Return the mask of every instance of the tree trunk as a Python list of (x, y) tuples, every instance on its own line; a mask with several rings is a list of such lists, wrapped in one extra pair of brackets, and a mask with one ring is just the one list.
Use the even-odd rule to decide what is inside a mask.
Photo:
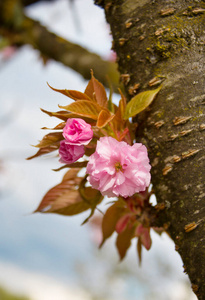
[(152, 165), (152, 182), (158, 202), (165, 204), (165, 212), (169, 226), (168, 231), (176, 245), (176, 249), (182, 257), (185, 272), (189, 275), (193, 290), (200, 300), (205, 299), (205, 183), (205, 151), (204, 147), (205, 127), (205, 1), (171, 0), (107, 0), (95, 2), (104, 7), (107, 20), (110, 25), (114, 40), (113, 46), (116, 53), (122, 80), (129, 95), (134, 94), (139, 85), (139, 91), (155, 88), (162, 82), (162, 89), (149, 109), (138, 117), (139, 129), (137, 133), (137, 140), (147, 144)]

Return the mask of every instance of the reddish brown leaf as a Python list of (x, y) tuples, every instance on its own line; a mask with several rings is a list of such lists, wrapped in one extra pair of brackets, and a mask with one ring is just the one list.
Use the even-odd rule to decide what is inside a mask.
[(118, 235), (116, 242), (116, 245), (120, 258), (121, 261), (125, 256), (131, 244), (131, 240), (134, 236), (134, 227), (130, 228), (128, 225), (127, 227), (124, 231), (119, 234)]
[(118, 220), (118, 221), (116, 225), (116, 231), (118, 234), (124, 231), (125, 230), (130, 219), (130, 214), (128, 213), (124, 215)]
[(95, 151), (95, 149), (93, 148), (87, 148), (86, 146), (85, 151), (85, 155), (89, 156), (93, 154)]
[[(62, 180), (62, 182), (65, 181), (72, 180), (76, 180), (77, 179), (75, 178), (80, 178), (80, 182), (82, 179), (83, 178), (77, 177), (77, 175), (80, 170), (80, 168), (78, 167), (71, 169), (66, 172)], [(76, 181), (75, 182), (75, 183), (73, 181), (72, 184), (75, 184), (76, 184)]]
[(126, 97), (124, 95), (120, 89), (119, 90), (121, 97), (121, 105), (120, 103), (121, 108), (121, 112), (122, 116), (123, 116), (126, 109), (127, 101)]
[(114, 116), (112, 123), (113, 121), (114, 128), (118, 131), (119, 131), (123, 130), (125, 126), (123, 125), (125, 124), (124, 115), (126, 107), (126, 99), (124, 95), (123, 95), (121, 91), (120, 90), (121, 98), (119, 102), (119, 107), (118, 105), (117, 110), (115, 114), (115, 118)]
[(47, 83), (49, 87), (53, 90), (62, 94), (76, 101), (77, 100), (93, 100), (89, 98), (89, 96), (84, 93), (77, 91), (73, 90), (61, 89), (57, 89), (52, 87)]
[(56, 169), (53, 169), (53, 171), (59, 171), (65, 168), (82, 168), (87, 166), (88, 161), (83, 161), (81, 162), (76, 162), (71, 164), (67, 164), (60, 167)]
[(54, 213), (71, 216), (72, 215), (78, 214), (90, 208), (90, 204), (86, 203), (81, 197), (78, 191), (74, 189), (73, 180), (66, 180), (49, 190), (42, 200), (35, 212), (50, 213)]
[(66, 123), (67, 122), (63, 122), (59, 124), (53, 128), (42, 127), (41, 129), (46, 130), (61, 130), (65, 127)]
[(145, 227), (144, 228), (142, 224), (139, 224), (136, 229), (135, 234), (140, 240), (141, 238), (141, 242), (144, 247), (148, 250), (150, 249), (152, 241), (151, 242), (150, 232), (150, 228)]
[(47, 114), (52, 117), (56, 117), (64, 121), (67, 121), (68, 118), (73, 118), (77, 116), (74, 114), (72, 114), (66, 111), (50, 112), (45, 110), (41, 108), (41, 111)]
[(150, 229), (147, 229), (143, 235), (141, 235), (141, 242), (146, 249), (149, 250), (151, 247), (152, 241), (150, 235)]
[(107, 239), (112, 235), (115, 230), (117, 222), (121, 216), (124, 210), (124, 208), (120, 206), (118, 202), (115, 202), (112, 206), (111, 205), (105, 213), (104, 218), (103, 216), (102, 227), (103, 239), (100, 245), (101, 248), (102, 246)]
[(137, 250), (139, 261), (139, 266), (141, 264), (142, 256), (142, 245), (140, 237), (137, 242)]
[(59, 147), (60, 142), (56, 143), (55, 145), (47, 146), (49, 147), (40, 148), (35, 155), (28, 157), (27, 160), (29, 160), (37, 157), (43, 155), (47, 154), (54, 151), (58, 149)]
[[(54, 213), (71, 216), (72, 215), (78, 214), (91, 208), (91, 215), (85, 220), (87, 221), (91, 216), (94, 212), (96, 206), (103, 198), (99, 191), (95, 190), (90, 187), (85, 187), (86, 182), (86, 178), (77, 177), (77, 173), (79, 172), (80, 168), (76, 168), (74, 169), (70, 169), (64, 176), (62, 182), (51, 189), (46, 193), (38, 207), (34, 212), (50, 213)], [(80, 194), (77, 187), (80, 186)]]
[(122, 111), (122, 98), (119, 103), (119, 106), (116, 112), (112, 121), (113, 125), (115, 130), (120, 131), (124, 128), (124, 124), (125, 122), (123, 118)]
[(97, 120), (99, 114), (102, 109), (98, 104), (87, 100), (82, 100), (69, 104), (71, 105), (65, 106), (60, 106), (58, 107), (63, 108), (69, 111), (78, 115), (78, 117), (81, 116), (90, 118), (94, 120)]
[(90, 205), (91, 211), (90, 215), (86, 218), (82, 224), (82, 225), (86, 223), (93, 215), (95, 211), (96, 207), (103, 199), (104, 198), (99, 191), (94, 189), (90, 187), (85, 187), (84, 185), (84, 189), (79, 189), (80, 194), (84, 201)]
[(86, 88), (84, 93), (90, 98), (97, 101), (97, 102), (100, 106), (108, 108), (107, 107), (108, 100), (107, 97), (106, 92), (104, 87), (94, 76), (92, 70), (91, 73), (91, 79), (88, 84)]
[(52, 132), (54, 133), (50, 133), (44, 136), (43, 138), (40, 142), (40, 143), (35, 146), (36, 147), (40, 148), (47, 147), (51, 145), (55, 145), (56, 143), (57, 142), (58, 142), (64, 139), (62, 133), (63, 132)]
[(90, 187), (86, 187), (87, 181), (87, 176), (85, 176), (81, 182), (79, 186), (79, 193), (85, 202), (89, 203), (92, 207), (96, 207), (96, 206), (103, 198), (103, 197), (99, 191)]
[(108, 110), (101, 110), (100, 114), (99, 112), (97, 123), (96, 126), (99, 128), (101, 128), (107, 125), (107, 123), (111, 121), (113, 119), (115, 115), (110, 113)]
[[(66, 121), (70, 118), (79, 118), (79, 115), (75, 113), (73, 113), (66, 111), (50, 112), (47, 111), (43, 109), (41, 109), (42, 111), (52, 117), (56, 117), (65, 121)], [(95, 126), (95, 122), (92, 119), (88, 117), (81, 116), (80, 118), (82, 118), (85, 122), (91, 124), (89, 125)]]

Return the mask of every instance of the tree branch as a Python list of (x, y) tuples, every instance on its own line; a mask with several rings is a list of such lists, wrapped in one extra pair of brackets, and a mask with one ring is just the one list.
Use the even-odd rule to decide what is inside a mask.
[(116, 92), (119, 85), (119, 76), (116, 64), (102, 59), (101, 57), (96, 54), (90, 52), (84, 48), (76, 44), (70, 42), (49, 31), (37, 21), (36, 21), (24, 15), (23, 8), (20, 2), (16, 0), (0, 0), (0, 34), (10, 39), (12, 43), (16, 43), (18, 45), (23, 45), (28, 44), (42, 53), (45, 56), (61, 63), (79, 73), (86, 79), (90, 79), (90, 70), (93, 69), (95, 76), (106, 86), (108, 86), (108, 79), (112, 84), (114, 89)]

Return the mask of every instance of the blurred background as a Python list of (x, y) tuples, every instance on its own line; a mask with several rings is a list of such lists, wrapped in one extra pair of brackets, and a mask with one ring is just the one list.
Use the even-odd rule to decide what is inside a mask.
[[(0, 170), (0, 300), (14, 299), (35, 300), (140, 300), (196, 300), (191, 290), (187, 276), (183, 272), (182, 262), (174, 247), (173, 243), (166, 234), (159, 236), (152, 232), (153, 244), (149, 252), (143, 251), (142, 265), (139, 266), (136, 251), (136, 246), (134, 242), (124, 261), (120, 263), (115, 246), (115, 237), (108, 240), (102, 249), (97, 249), (101, 239), (100, 231), (94, 224), (81, 226), (82, 221), (88, 216), (89, 212), (73, 217), (66, 217), (55, 215), (32, 214), (47, 190), (61, 181), (64, 171), (56, 172), (50, 170), (59, 167), (58, 159), (51, 155), (47, 158), (38, 158), (27, 162), (25, 158), (34, 154), (37, 150), (30, 145), (36, 145), (46, 132), (39, 129), (43, 126), (52, 127), (59, 122), (40, 112), (40, 107), (50, 111), (58, 111), (58, 104), (64, 105), (68, 104), (68, 98), (54, 92), (47, 86), (46, 81), (55, 88), (79, 90), (83, 92), (87, 83), (80, 75), (62, 64), (51, 60), (43, 60), (38, 51), (26, 45), (18, 49), (3, 44), (1, 36), (0, 37)], [(89, 50), (98, 54), (104, 59), (112, 60), (114, 56), (111, 50), (111, 37), (109, 31), (109, 26), (105, 22), (103, 10), (93, 4), (92, 0), (58, 0), (54, 1), (41, 1), (26, 7), (26, 14), (34, 19), (39, 21), (52, 31), (69, 40), (85, 47)], [(115, 95), (116, 102), (119, 97)]]

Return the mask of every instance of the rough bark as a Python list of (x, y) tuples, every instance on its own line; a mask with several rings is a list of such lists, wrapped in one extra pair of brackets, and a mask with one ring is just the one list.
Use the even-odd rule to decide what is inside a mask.
[(113, 1), (107, 0), (99, 0), (95, 2), (104, 8), (107, 20), (111, 27), (119, 69), (128, 94), (132, 94), (136, 90), (132, 87), (140, 85), (139, 91), (154, 88), (162, 82), (162, 89), (149, 110), (143, 113), (138, 117), (139, 127), (137, 134), (137, 141), (142, 141), (147, 144), (152, 165), (152, 181), (158, 202), (165, 204), (165, 212), (167, 221), (170, 225), (168, 230), (176, 245), (176, 249), (180, 254), (184, 263), (184, 270), (189, 276), (193, 290), (200, 300), (205, 299), (205, 182), (205, 151), (204, 147), (205, 129), (205, 1), (174, 0), (117, 0)]
[(113, 89), (117, 92), (119, 77), (115, 63), (103, 60), (100, 56), (76, 44), (72, 43), (57, 35), (49, 31), (46, 27), (41, 25), (39, 22), (27, 17), (24, 13), (22, 4), (20, 0), (0, 0), (0, 35), (5, 36), (11, 43), (19, 46), (27, 44), (40, 51), (45, 59), (53, 59), (71, 68), (80, 74), (86, 79), (90, 79), (90, 70), (93, 69), (95, 76), (106, 86), (108, 86), (108, 79), (113, 85)]

